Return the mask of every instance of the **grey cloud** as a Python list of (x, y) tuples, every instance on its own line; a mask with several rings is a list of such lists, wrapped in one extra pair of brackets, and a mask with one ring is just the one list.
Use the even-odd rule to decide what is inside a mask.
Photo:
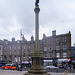
[[(0, 35), (4, 34), (2, 35), (5, 36), (9, 38), (15, 37), (15, 38), (17, 37), (18, 38), (20, 31), (21, 28), (25, 36), (28, 35), (26, 36), (34, 35), (35, 29), (35, 15), (34, 11), (35, 5), (35, 0), (0, 0)], [(40, 23), (39, 23), (43, 28), (43, 25), (46, 29), (46, 25), (48, 28), (48, 26), (52, 29), (57, 29), (57, 32), (60, 33), (60, 32), (63, 33), (70, 31), (72, 31), (72, 39), (74, 39), (74, 34), (75, 36), (74, 32), (75, 16), (75, 0), (40, 0), (39, 6), (40, 4), (40, 9), (41, 9), (39, 14), (40, 16), (39, 15), (40, 20), (39, 18), (40, 22), (39, 20)], [(12, 33), (11, 30), (11, 29), (13, 29)], [(12, 28), (17, 27), (14, 29)], [(16, 35), (13, 34), (15, 33)], [(0, 37), (2, 38), (1, 35)]]

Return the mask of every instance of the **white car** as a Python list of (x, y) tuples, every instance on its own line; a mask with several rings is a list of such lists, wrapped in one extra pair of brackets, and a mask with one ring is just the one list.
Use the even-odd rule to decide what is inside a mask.
[(46, 66), (45, 69), (59, 69), (59, 67), (56, 67), (52, 65), (50, 66)]

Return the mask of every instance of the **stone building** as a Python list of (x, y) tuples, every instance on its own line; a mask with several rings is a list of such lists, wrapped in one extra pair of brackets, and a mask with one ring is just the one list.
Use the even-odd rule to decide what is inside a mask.
[[(1, 46), (0, 44), (0, 60), (1, 60), (7, 63), (16, 63), (21, 64), (19, 63), (27, 64), (31, 63), (31, 52), (35, 51), (35, 43), (33, 35), (31, 38), (31, 41), (27, 41), (23, 36), (22, 39), (23, 40), (19, 40), (15, 41), (15, 38), (12, 38), (12, 41), (9, 41), (5, 39), (4, 40), (0, 42)], [(42, 40), (39, 40), (39, 50), (42, 51), (43, 49), (42, 50), (43, 46)]]
[(71, 62), (72, 60), (71, 65), (74, 70), (75, 69), (75, 45), (71, 47)]
[(52, 36), (48, 37), (47, 38), (45, 34), (43, 34), (43, 38), (44, 50), (44, 62), (48, 62), (47, 61), (49, 62), (53, 62), (55, 64), (59, 62), (63, 63), (61, 62), (71, 61), (71, 33), (70, 32), (68, 33), (57, 35), (56, 36), (56, 31), (52, 31)]
[[(48, 61), (53, 62), (63, 61), (67, 60), (65, 61), (70, 61), (71, 55), (71, 33), (69, 32), (64, 34), (56, 35), (56, 31), (52, 31), (52, 36), (49, 36), (49, 37), (44, 34), (43, 35), (43, 39), (41, 40), (39, 40), (39, 48), (40, 52), (44, 52), (44, 62), (48, 62), (46, 61), (50, 62)], [(0, 60), (2, 60), (8, 63), (8, 62), (17, 63), (21, 63), (21, 62), (25, 64), (27, 64), (31, 63), (31, 52), (34, 51), (35, 51), (35, 43), (34, 38), (35, 37), (31, 36), (31, 40), (29, 41), (26, 40), (24, 36), (23, 35), (22, 40), (19, 40), (15, 41), (15, 38), (12, 38), (12, 41), (9, 41), (5, 39), (3, 40), (4, 41), (0, 40)]]
[(0, 40), (0, 60), (2, 60), (3, 48), (3, 42), (4, 41)]

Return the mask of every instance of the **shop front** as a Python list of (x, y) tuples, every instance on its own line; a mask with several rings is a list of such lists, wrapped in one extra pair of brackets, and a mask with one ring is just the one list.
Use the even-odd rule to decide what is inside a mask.
[(55, 58), (44, 58), (43, 60), (43, 64), (44, 68), (46, 66), (54, 65), (52, 66), (57, 66), (57, 59)]
[(43, 60), (43, 65), (44, 67), (48, 66), (53, 65), (53, 60)]
[(22, 66), (25, 67), (30, 68), (31, 67), (31, 63), (33, 62), (29, 61), (22, 61)]
[(57, 59), (57, 66), (61, 68), (64, 68), (65, 63), (68, 63), (68, 65), (71, 65), (71, 58), (66, 58), (62, 59)]
[(72, 58), (72, 61), (73, 69), (75, 69), (75, 58)]

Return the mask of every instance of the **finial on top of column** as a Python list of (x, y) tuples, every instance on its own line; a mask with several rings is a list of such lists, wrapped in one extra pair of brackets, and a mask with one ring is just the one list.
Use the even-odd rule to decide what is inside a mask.
[(36, 7), (39, 6), (39, 4), (38, 6), (39, 0), (36, 0), (35, 5)]

